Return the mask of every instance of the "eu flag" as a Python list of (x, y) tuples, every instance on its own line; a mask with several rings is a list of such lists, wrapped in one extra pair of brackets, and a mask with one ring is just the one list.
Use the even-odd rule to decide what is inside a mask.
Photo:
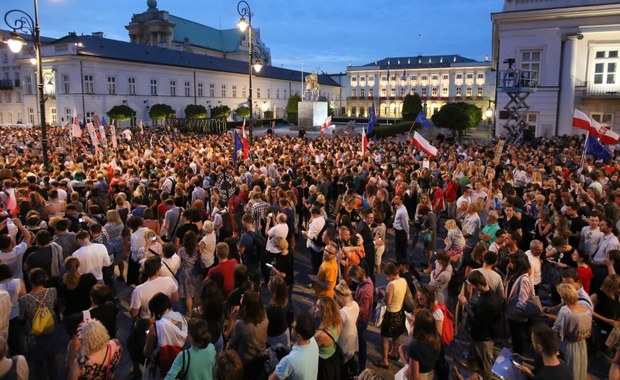
[(234, 132), (234, 147), (233, 162), (236, 164), (238, 160), (238, 153), (239, 151), (243, 151), (244, 147), (240, 137), (239, 136), (235, 130)]
[(376, 117), (375, 107), (374, 102), (371, 106), (369, 114), (369, 117), (367, 129), (367, 135), (370, 135), (373, 130), (377, 120)]
[(415, 122), (419, 123), (421, 125), (425, 128), (427, 128), (431, 126), (431, 122), (427, 119), (423, 112), (420, 111), (415, 120)]
[(586, 154), (592, 155), (596, 160), (611, 160), (613, 155), (610, 146), (601, 143), (597, 138), (590, 136), (586, 143)]

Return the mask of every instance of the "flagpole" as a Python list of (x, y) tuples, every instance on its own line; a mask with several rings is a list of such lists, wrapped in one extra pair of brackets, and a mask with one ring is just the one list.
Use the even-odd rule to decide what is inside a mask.
[(587, 153), (587, 145), (589, 137), (590, 131), (589, 133), (589, 129), (586, 134), (586, 138), (585, 138), (583, 151), (580, 166), (580, 172), (583, 172), (583, 168), (584, 166)]

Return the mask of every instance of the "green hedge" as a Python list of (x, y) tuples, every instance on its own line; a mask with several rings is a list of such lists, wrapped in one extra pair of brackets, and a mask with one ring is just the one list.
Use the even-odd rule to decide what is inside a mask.
[(373, 131), (373, 135), (378, 138), (382, 138), (394, 136), (402, 133), (406, 133), (410, 131), (412, 126), (413, 122), (409, 121), (404, 121), (396, 123), (389, 125), (378, 125), (374, 127)]
[(287, 112), (287, 118), (289, 122), (293, 124), (298, 125), (298, 112), (294, 111), (296, 112), (290, 111), (292, 112)]
[[(257, 127), (265, 127), (270, 126), (273, 121), (275, 121), (277, 125), (278, 124), (285, 124), (289, 123), (285, 120), (281, 118), (274, 118), (270, 119), (262, 119), (254, 120), (254, 125)], [(243, 122), (244, 121), (234, 121), (230, 122), (227, 122), (227, 128), (230, 129), (240, 128), (242, 126)], [(250, 122), (246, 120), (246, 127), (248, 127)]]

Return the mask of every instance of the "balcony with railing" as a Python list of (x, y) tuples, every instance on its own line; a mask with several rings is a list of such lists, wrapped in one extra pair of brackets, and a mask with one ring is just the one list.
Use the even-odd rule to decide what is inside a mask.
[(584, 91), (583, 95), (587, 97), (598, 98), (620, 98), (620, 84), (595, 84), (590, 82), (586, 82), (584, 88), (583, 86)]
[(18, 80), (3, 79), (5, 80), (0, 80), (0, 90), (10, 90), (17, 87), (20, 87), (20, 81)]

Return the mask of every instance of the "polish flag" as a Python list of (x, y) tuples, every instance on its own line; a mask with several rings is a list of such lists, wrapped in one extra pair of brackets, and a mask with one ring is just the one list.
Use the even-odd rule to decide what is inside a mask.
[(111, 181), (114, 177), (114, 174), (116, 170), (118, 167), (116, 163), (116, 158), (112, 158), (112, 161), (109, 163), (108, 168), (108, 173)]
[(82, 131), (79, 125), (78, 116), (75, 107), (73, 109), (73, 116), (71, 128), (71, 138), (81, 138), (82, 136)]
[(246, 134), (245, 129), (245, 119), (244, 117), (243, 122), (241, 129), (242, 131), (242, 139), (241, 139), (243, 147), (243, 158), (244, 160), (249, 158), (249, 153), (250, 147), (249, 140)]
[(423, 136), (416, 131), (415, 131), (413, 139), (413, 144), (419, 149), (428, 154), (432, 156), (437, 156), (437, 152), (438, 152), (437, 148), (433, 147)]
[(243, 137), (245, 138), (245, 130), (246, 122), (245, 124), (245, 119), (244, 117), (243, 122), (241, 129)]
[(73, 117), (72, 124), (77, 125), (79, 125), (78, 117), (77, 112), (75, 106), (73, 109)]
[(610, 130), (609, 130), (608, 126), (600, 124), (595, 120), (591, 120), (592, 131), (590, 131), (590, 134), (595, 137), (599, 138), (600, 141), (605, 144), (617, 144), (620, 139), (620, 135)]
[(589, 132), (592, 132), (593, 130), (591, 122), (589, 118), (586, 114), (579, 110), (575, 108), (574, 111), (574, 116), (572, 125), (577, 128), (585, 130)]
[(315, 150), (311, 141), (310, 143), (307, 150), (308, 150), (308, 153), (312, 153), (311, 154), (315, 152)]
[(323, 134), (325, 134), (328, 127), (332, 125), (332, 116), (328, 116), (323, 124), (322, 124), (320, 133)]
[(10, 188), (5, 191), (8, 195), (9, 196), (6, 203), (6, 207), (7, 211), (9, 211), (10, 215), (14, 215), (13, 216), (17, 214), (18, 208), (17, 202), (15, 194), (15, 189), (11, 188)]

